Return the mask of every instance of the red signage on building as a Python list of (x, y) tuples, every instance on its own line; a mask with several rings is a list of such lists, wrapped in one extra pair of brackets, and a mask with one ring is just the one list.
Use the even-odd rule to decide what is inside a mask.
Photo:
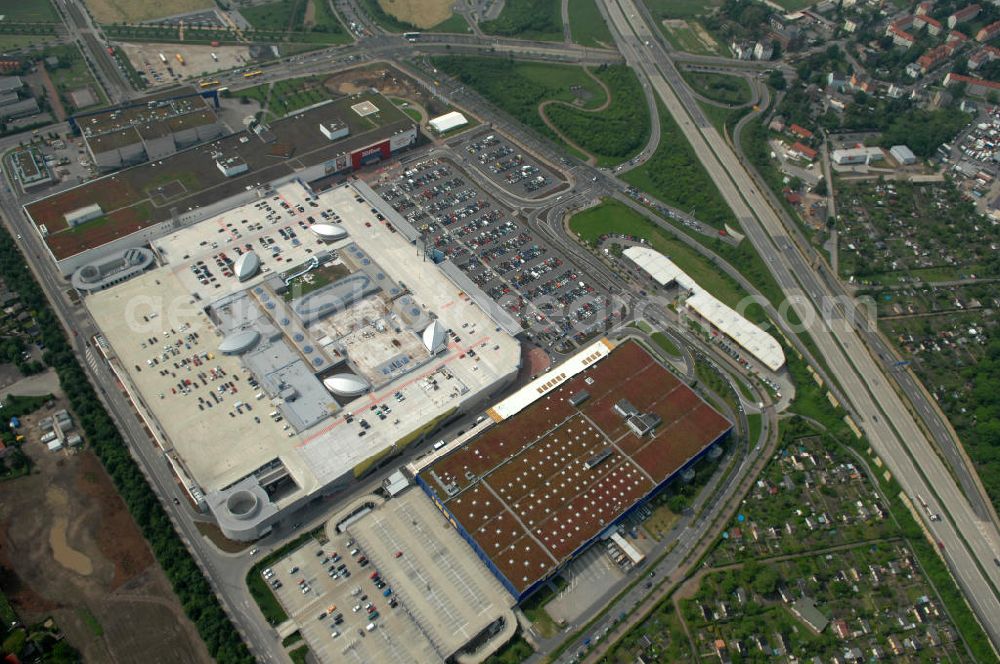
[(351, 154), (352, 169), (358, 169), (365, 165), (388, 159), (391, 155), (390, 142), (388, 139), (378, 143), (361, 149), (356, 151)]

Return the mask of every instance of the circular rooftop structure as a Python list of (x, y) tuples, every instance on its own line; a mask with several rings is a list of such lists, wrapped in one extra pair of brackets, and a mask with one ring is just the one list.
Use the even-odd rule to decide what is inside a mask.
[(327, 223), (311, 224), (310, 229), (321, 239), (327, 241), (333, 241), (341, 239), (347, 236), (347, 231), (341, 225)]
[(353, 373), (343, 373), (326, 378), (323, 382), (324, 387), (332, 394), (336, 396), (347, 397), (355, 397), (365, 393), (371, 388), (367, 380)]
[(260, 338), (260, 332), (251, 329), (237, 332), (226, 336), (219, 345), (218, 350), (225, 355), (240, 355), (250, 350), (256, 345)]
[(260, 503), (259, 499), (252, 492), (244, 490), (240, 490), (232, 493), (226, 500), (226, 507), (230, 514), (237, 519), (244, 520), (251, 518), (259, 511)]
[(239, 281), (244, 281), (253, 277), (258, 271), (260, 267), (260, 260), (257, 254), (252, 251), (248, 251), (240, 256), (234, 264), (234, 272)]

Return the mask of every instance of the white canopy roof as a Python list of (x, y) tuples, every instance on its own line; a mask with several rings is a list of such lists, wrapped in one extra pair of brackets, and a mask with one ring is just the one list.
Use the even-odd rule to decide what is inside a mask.
[(241, 255), (235, 263), (234, 268), (235, 273), (239, 281), (244, 281), (254, 276), (257, 272), (260, 266), (260, 260), (257, 254), (252, 250)]
[(431, 324), (426, 327), (422, 334), (422, 341), (427, 350), (433, 354), (440, 350), (446, 340), (446, 331), (443, 325), (438, 320), (434, 320)]
[(625, 249), (624, 254), (663, 286), (675, 281), (681, 287), (692, 292), (685, 304), (734, 341), (774, 372), (784, 366), (785, 358), (781, 346), (775, 338), (700, 287), (697, 283), (667, 257), (648, 247), (635, 246)]
[(328, 241), (337, 240), (347, 236), (347, 231), (341, 226), (336, 224), (322, 223), (310, 225), (310, 230), (322, 239)]
[(342, 373), (327, 378), (323, 381), (323, 385), (333, 394), (337, 396), (350, 397), (358, 396), (366, 392), (370, 387), (369, 383), (363, 378), (355, 374), (349, 373)]
[(434, 118), (429, 121), (430, 126), (438, 133), (444, 133), (458, 127), (461, 127), (469, 122), (461, 112), (453, 111), (446, 114)]

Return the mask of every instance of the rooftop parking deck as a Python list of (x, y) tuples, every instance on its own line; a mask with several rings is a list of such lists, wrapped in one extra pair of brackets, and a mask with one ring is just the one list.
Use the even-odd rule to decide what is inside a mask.
[[(514, 376), (520, 360), (519, 343), (501, 330), (430, 262), (411, 259), (414, 248), (380, 219), (378, 210), (349, 185), (315, 195), (295, 182), (282, 187), (269, 196), (177, 232), (153, 244), (164, 264), (142, 275), (89, 296), (85, 299), (125, 375), (194, 479), (206, 493), (223, 490), (261, 468), (283, 465), (300, 491), (283, 494), (290, 500), (347, 476), (360, 463), (475, 400), (484, 400)], [(302, 266), (319, 255), (330, 269), (317, 278), (338, 280), (362, 274), (378, 285), (374, 292), (358, 292), (356, 304), (309, 323), (293, 312), (302, 295), (295, 287), (288, 303), (273, 288), (284, 288), (278, 272), (299, 276), (302, 285), (312, 287)], [(329, 394), (321, 379), (350, 370), (369, 377), (374, 389), (360, 396)], [(241, 283), (232, 265), (248, 245), (262, 257), (262, 271)], [(447, 330), (445, 346), (432, 355), (422, 343), (422, 331), (434, 318)], [(335, 217), (348, 236), (323, 244), (308, 225)], [(228, 356), (219, 351), (222, 341), (247, 331), (259, 331), (259, 339), (236, 344)], [(279, 394), (284, 387), (295, 388), (298, 396), (290, 402)], [(312, 296), (338, 283), (333, 281), (310, 291)]]

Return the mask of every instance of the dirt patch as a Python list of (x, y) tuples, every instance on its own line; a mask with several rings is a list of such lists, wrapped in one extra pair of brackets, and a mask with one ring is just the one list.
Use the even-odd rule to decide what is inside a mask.
[(85, 0), (85, 4), (98, 23), (111, 24), (119, 22), (141, 22), (206, 9), (210, 9), (214, 7), (212, 0)]
[[(192, 623), (183, 614), (182, 608), (138, 529), (96, 457), (90, 451), (51, 453), (31, 435), (23, 450), (32, 460), (34, 470), (30, 475), (0, 484), (0, 586), (26, 621), (33, 622), (52, 615), (65, 632), (68, 642), (81, 651), (84, 661), (107, 662), (210, 662), (208, 654)], [(31, 416), (32, 420), (48, 415), (66, 405), (57, 399), (52, 409), (42, 409)]]
[(397, 97), (422, 107), (432, 117), (453, 110), (430, 95), (427, 90), (394, 67), (381, 63), (333, 74), (322, 83), (329, 91), (339, 94), (353, 94), (375, 88), (388, 97)]
[(718, 49), (718, 44), (715, 40), (704, 28), (699, 22), (696, 21), (691, 24), (691, 28), (700, 41), (709, 49), (714, 50)]
[[(316, 12), (315, 3), (317, 0), (308, 0), (306, 6), (303, 23), (303, 29), (308, 30), (315, 26), (315, 16)], [(318, 0), (322, 1), (326, 0)]]
[(379, 6), (388, 14), (402, 21), (423, 29), (431, 28), (451, 17), (454, 0), (378, 0)]
[(49, 533), (49, 542), (55, 561), (65, 568), (82, 576), (90, 576), (94, 570), (92, 561), (88, 556), (73, 547), (69, 541), (69, 520), (67, 516), (69, 505), (69, 500), (65, 491), (57, 486), (50, 486), (46, 491), (46, 501), (51, 512), (55, 515)]

